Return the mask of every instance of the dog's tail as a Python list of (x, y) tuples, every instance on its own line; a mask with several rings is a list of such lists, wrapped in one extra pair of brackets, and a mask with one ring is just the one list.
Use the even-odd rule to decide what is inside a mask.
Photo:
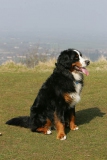
[(11, 125), (18, 126), (26, 128), (30, 128), (30, 117), (28, 116), (19, 116), (21, 117), (16, 117), (11, 119), (6, 122), (6, 124)]

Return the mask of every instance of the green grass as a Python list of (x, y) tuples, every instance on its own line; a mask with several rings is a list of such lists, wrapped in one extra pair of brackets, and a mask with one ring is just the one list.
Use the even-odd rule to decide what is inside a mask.
[(23, 115), (29, 115), (29, 111), (32, 104), (38, 91), (42, 84), (52, 72), (52, 68), (44, 72), (45, 67), (43, 71), (39, 69), (39, 67), (30, 70), (25, 67), (17, 67), (11, 67), (7, 68), (2, 66), (0, 69), (0, 127), (0, 131), (3, 135), (0, 138), (0, 160), (45, 160), (106, 160), (107, 158), (107, 69), (106, 71), (107, 64), (105, 61), (104, 66), (100, 61), (100, 65), (96, 63), (92, 63), (89, 68), (90, 74), (87, 78), (85, 75), (85, 84), (81, 95), (81, 99), (80, 103), (76, 106), (77, 123), (79, 127), (79, 131), (72, 131), (66, 130), (67, 136), (67, 140), (61, 141), (56, 139), (56, 131), (53, 131), (52, 135), (46, 135), (35, 133), (33, 133), (28, 129), (12, 126), (5, 125), (6, 121), (13, 117)]

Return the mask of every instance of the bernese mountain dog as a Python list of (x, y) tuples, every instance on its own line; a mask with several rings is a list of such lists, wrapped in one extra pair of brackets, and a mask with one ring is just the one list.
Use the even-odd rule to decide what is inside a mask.
[(89, 65), (90, 61), (83, 58), (81, 52), (75, 49), (70, 49), (62, 51), (57, 60), (55, 69), (54, 69), (52, 74), (50, 76), (42, 86), (30, 110), (30, 116), (22, 116), (14, 118), (6, 122), (6, 124), (11, 125), (22, 126), (20, 127), (30, 128), (32, 132), (40, 132), (46, 134), (52, 134), (51, 127), (54, 126), (57, 131), (57, 139), (64, 140), (66, 139), (65, 129), (66, 125), (69, 125), (70, 129), (73, 130), (78, 130), (78, 126), (75, 123), (75, 106), (80, 100), (80, 95), (83, 85), (83, 74), (87, 75), (90, 73), (85, 68)]

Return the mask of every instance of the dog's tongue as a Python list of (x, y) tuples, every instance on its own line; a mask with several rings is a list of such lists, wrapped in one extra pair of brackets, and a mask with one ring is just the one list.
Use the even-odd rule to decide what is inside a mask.
[(81, 68), (81, 70), (84, 74), (88, 76), (89, 74), (88, 70), (84, 69), (86, 68)]

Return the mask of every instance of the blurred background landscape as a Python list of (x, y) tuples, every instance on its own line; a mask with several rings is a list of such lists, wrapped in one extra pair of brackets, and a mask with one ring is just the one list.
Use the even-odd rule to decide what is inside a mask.
[(87, 1), (89, 0), (81, 0), (81, 3), (77, 0), (73, 1), (74, 0), (66, 0), (68, 1), (62, 0), (54, 1), (50, 2), (49, 0), (42, 0), (38, 1), (32, 0), (33, 1), (23, 0), (9, 0), (11, 1), (5, 0), (0, 0), (0, 21), (1, 19), (0, 26), (0, 65), (5, 62), (11, 60), (17, 63), (21, 62), (22, 63), (28, 63), (29, 59), (34, 59), (36, 62), (36, 59), (40, 59), (40, 61), (45, 61), (52, 58), (56, 58), (62, 50), (70, 48), (74, 48), (80, 50), (84, 56), (89, 58), (93, 62), (98, 60), (103, 55), (107, 60), (107, 20), (106, 18), (107, 12), (106, 8), (107, 4), (106, 0), (93, 1), (93, 0)]

